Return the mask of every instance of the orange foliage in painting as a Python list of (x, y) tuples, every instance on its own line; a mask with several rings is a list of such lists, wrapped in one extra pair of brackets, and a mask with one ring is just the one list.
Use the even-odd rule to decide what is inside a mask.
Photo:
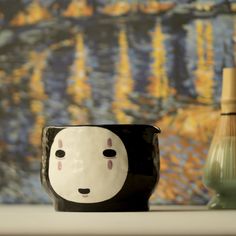
[(101, 10), (102, 13), (112, 16), (119, 16), (127, 14), (131, 12), (136, 12), (139, 10), (144, 13), (149, 14), (151, 14), (163, 12), (167, 11), (171, 9), (175, 6), (175, 3), (172, 3), (158, 2), (154, 0), (151, 0), (147, 1), (145, 3), (136, 1), (131, 2), (127, 1), (114, 1), (114, 2), (103, 7)]
[(16, 84), (21, 82), (21, 78), (29, 73), (30, 65), (31, 64), (27, 63), (25, 64), (19, 68), (14, 69), (11, 76), (13, 83), (15, 83)]
[(175, 93), (175, 92), (174, 88), (169, 88), (168, 78), (166, 70), (166, 53), (164, 44), (165, 38), (165, 36), (162, 31), (161, 24), (157, 24), (153, 33), (152, 34), (152, 48), (153, 48), (151, 56), (153, 60), (153, 62), (151, 66), (151, 70), (152, 76), (147, 80), (149, 80), (149, 84), (147, 88), (148, 93), (154, 97), (159, 98), (165, 99), (167, 98), (171, 95)]
[[(165, 117), (157, 123), (164, 129), (170, 129), (175, 131), (179, 136), (192, 138), (199, 141), (204, 142), (208, 142), (211, 136), (214, 129), (214, 124), (216, 124), (217, 119), (218, 115), (218, 111), (211, 107), (205, 106), (191, 105), (184, 109), (178, 109), (177, 114), (172, 116), (170, 115)], [(183, 143), (183, 146), (186, 146), (188, 144)]]
[(93, 10), (91, 6), (87, 5), (87, 1), (85, 0), (72, 0), (63, 14), (64, 16), (69, 17), (78, 18), (76, 17), (91, 16), (93, 14)]
[[(207, 154), (205, 151), (205, 147), (209, 145), (209, 141), (213, 135), (219, 111), (215, 110), (209, 106), (202, 106), (192, 105), (184, 109), (179, 109), (175, 115), (165, 117), (157, 122), (157, 126), (161, 127), (162, 131), (160, 135), (160, 139), (167, 140), (168, 143), (163, 143), (161, 146), (161, 178), (158, 186), (152, 197), (153, 201), (157, 199), (162, 199), (168, 202), (186, 202), (191, 203), (192, 195), (199, 195), (203, 196), (206, 195), (202, 192), (204, 188), (202, 181), (203, 172), (203, 167)], [(185, 190), (189, 187), (189, 191)]]
[(33, 70), (29, 86), (30, 90), (29, 89), (30, 93), (31, 100), (30, 107), (31, 111), (35, 116), (35, 121), (34, 126), (31, 133), (30, 132), (29, 141), (34, 147), (39, 147), (41, 140), (41, 131), (45, 123), (44, 110), (44, 106), (43, 102), (47, 97), (44, 90), (44, 87), (42, 79), (43, 77), (43, 71), (46, 65), (47, 58), (48, 56), (48, 51), (44, 51), (39, 53), (33, 52), (30, 54), (30, 58), (29, 60), (33, 67)]
[(74, 62), (71, 69), (72, 74), (70, 77), (70, 83), (68, 86), (67, 90), (68, 94), (70, 94), (77, 103), (83, 103), (87, 98), (91, 96), (91, 89), (88, 83), (88, 78), (86, 74), (86, 58), (82, 33), (79, 33), (76, 37), (76, 42), (75, 40), (76, 48), (75, 60)]
[(197, 57), (198, 55), (197, 68), (195, 74), (196, 78), (195, 83), (196, 90), (198, 94), (198, 100), (201, 102), (209, 104), (213, 103), (214, 83), (214, 60), (213, 37), (213, 32), (212, 25), (210, 21), (207, 21), (205, 25), (204, 24), (202, 20), (198, 20), (196, 23), (197, 39)]
[(42, 6), (39, 1), (36, 0), (29, 4), (29, 5), (24, 11), (20, 11), (13, 19), (12, 18), (11, 25), (16, 26), (21, 26), (33, 24), (37, 23), (43, 20), (46, 20), (51, 18), (51, 16), (47, 9)]
[(71, 68), (71, 75), (68, 80), (68, 82), (67, 93), (72, 97), (73, 101), (76, 104), (70, 104), (68, 108), (68, 110), (71, 116), (71, 122), (75, 124), (83, 123), (87, 123), (88, 121), (88, 109), (84, 107), (86, 106), (84, 104), (91, 96), (91, 88), (88, 82), (88, 79), (86, 71), (86, 55), (82, 33), (78, 33), (76, 36), (75, 43), (75, 60)]
[(76, 124), (74, 125), (83, 124), (87, 124), (89, 119), (88, 116), (88, 109), (84, 106), (82, 106), (70, 104), (68, 107), (68, 111), (70, 115), (71, 119), (71, 124)]
[(37, 117), (36, 115), (35, 122), (32, 133), (31, 132), (29, 140), (32, 145), (36, 147), (39, 147), (41, 142), (41, 131), (45, 124), (45, 117), (42, 115), (38, 115)]
[(194, 8), (199, 11), (210, 11), (212, 10), (214, 6), (214, 2), (209, 2), (205, 1), (207, 2), (202, 1), (201, 3), (200, 1), (194, 4)]
[(132, 76), (131, 68), (128, 53), (128, 45), (127, 38), (125, 30), (121, 30), (119, 34), (119, 43), (120, 49), (119, 58), (117, 66), (117, 75), (115, 79), (114, 92), (114, 100), (112, 104), (113, 111), (118, 122), (123, 123), (129, 123), (132, 121), (132, 117), (127, 115), (125, 112), (125, 109), (131, 109), (131, 110), (136, 108), (134, 104), (130, 101), (129, 96), (132, 92), (134, 87), (134, 82)]
[[(12, 92), (12, 99), (14, 104), (17, 105), (22, 101), (22, 96), (24, 92), (19, 88), (20, 82), (21, 84), (21, 79), (29, 75), (29, 71), (31, 67), (30, 63), (26, 63), (21, 66), (21, 67), (14, 69), (10, 75), (7, 75), (4, 71), (0, 71), (0, 83), (8, 84), (8, 85), (10, 84), (14, 86), (14, 90)], [(5, 102), (7, 102), (6, 100)]]
[(231, 2), (230, 5), (230, 9), (232, 12), (236, 12), (236, 3)]
[(166, 2), (158, 2), (155, 0), (147, 0), (149, 1), (145, 1), (145, 3), (141, 3), (139, 4), (139, 8), (142, 12), (150, 14), (162, 12), (164, 12), (171, 9), (175, 6), (175, 3), (168, 2), (164, 3)]
[(119, 16), (125, 14), (127, 14), (131, 9), (131, 4), (129, 2), (125, 1), (118, 1), (118, 2), (111, 4), (107, 5), (101, 10), (103, 14), (104, 13), (108, 15), (115, 16)]
[(55, 43), (51, 45), (50, 44), (50, 49), (53, 50), (57, 50), (61, 48), (66, 47), (73, 46), (74, 44), (74, 40), (72, 39), (66, 39), (64, 40), (57, 42), (59, 43)]
[(44, 90), (44, 87), (42, 81), (42, 77), (43, 69), (45, 68), (46, 64), (46, 59), (48, 55), (49, 54), (45, 51), (44, 51), (40, 53), (32, 52), (30, 55), (30, 61), (32, 61), (34, 65), (34, 67), (32, 75), (29, 86), (30, 90), (30, 95), (35, 99), (40, 100), (44, 100), (46, 97)]

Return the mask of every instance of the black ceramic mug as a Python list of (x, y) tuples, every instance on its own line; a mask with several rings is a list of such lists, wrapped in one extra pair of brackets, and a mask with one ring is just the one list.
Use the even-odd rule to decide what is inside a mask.
[(148, 125), (82, 125), (80, 126), (50, 126), (44, 128), (42, 138), (42, 146), (43, 152), (41, 170), (41, 178), (42, 184), (53, 200), (55, 209), (59, 211), (147, 211), (149, 198), (159, 180), (159, 172), (160, 166), (159, 157), (158, 134), (161, 129)]

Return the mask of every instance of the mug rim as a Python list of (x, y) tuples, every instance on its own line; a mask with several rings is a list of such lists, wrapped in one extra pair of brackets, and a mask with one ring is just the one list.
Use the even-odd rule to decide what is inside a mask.
[(131, 126), (141, 127), (143, 126), (155, 128), (157, 131), (157, 133), (161, 133), (161, 129), (157, 126), (148, 124), (81, 124), (79, 125), (47, 125), (43, 127), (43, 129), (50, 128), (57, 128), (74, 127), (86, 127), (84, 126), (93, 127), (105, 127), (120, 126), (120, 127)]

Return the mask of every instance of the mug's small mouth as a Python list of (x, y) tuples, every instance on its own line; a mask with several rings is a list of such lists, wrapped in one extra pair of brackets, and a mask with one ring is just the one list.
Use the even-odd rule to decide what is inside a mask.
[(79, 188), (78, 191), (80, 193), (84, 195), (82, 196), (88, 196), (89, 192), (90, 194), (90, 189), (88, 188)]

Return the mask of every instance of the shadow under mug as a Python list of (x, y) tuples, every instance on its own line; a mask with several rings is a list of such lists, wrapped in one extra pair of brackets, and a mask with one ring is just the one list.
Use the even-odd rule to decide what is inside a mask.
[(147, 211), (149, 208), (148, 201), (159, 179), (160, 164), (158, 138), (157, 134), (160, 133), (160, 129), (150, 125), (79, 125), (77, 126), (48, 126), (43, 129), (42, 140), (41, 182), (53, 201), (56, 211)]

